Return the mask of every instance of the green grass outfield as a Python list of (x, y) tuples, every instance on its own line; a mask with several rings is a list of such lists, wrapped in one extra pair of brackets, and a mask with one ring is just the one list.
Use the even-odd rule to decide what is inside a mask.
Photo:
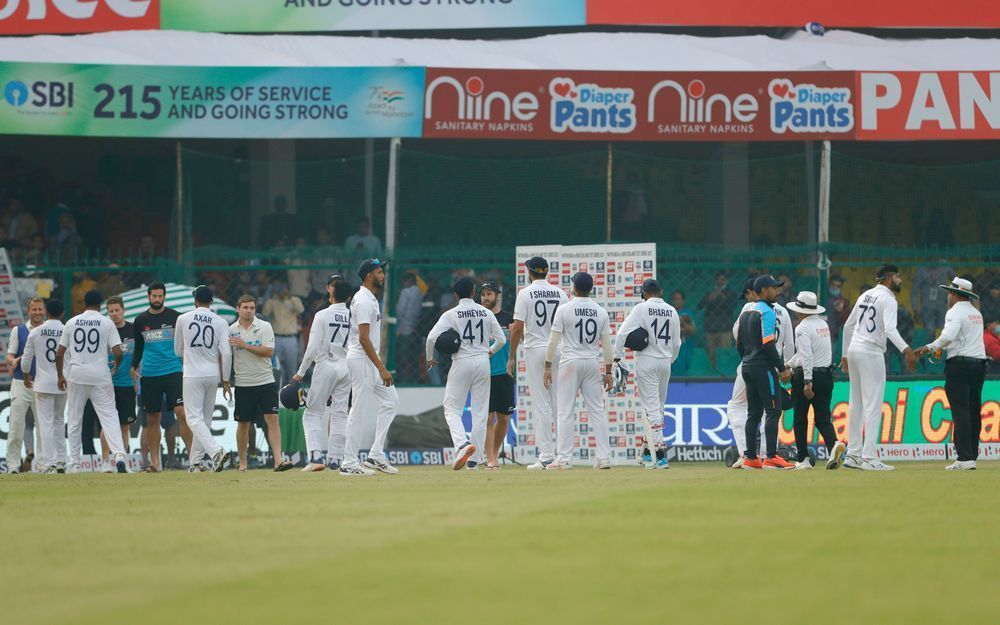
[(548, 623), (728, 623), (973, 624), (998, 622), (997, 584), (1000, 554), (1000, 464), (985, 462), (977, 472), (947, 473), (940, 463), (900, 463), (894, 473), (730, 471), (719, 465), (688, 465), (654, 473), (635, 468), (539, 473), (508, 467), (499, 472), (456, 472), (443, 468), (406, 468), (397, 476), (348, 479), (338, 475), (264, 472), (207, 474), (0, 476), (0, 620), (7, 625), (62, 624), (383, 623)]

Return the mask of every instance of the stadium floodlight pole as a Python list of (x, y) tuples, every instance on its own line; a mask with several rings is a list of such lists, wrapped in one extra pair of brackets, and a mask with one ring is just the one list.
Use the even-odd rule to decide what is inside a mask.
[(607, 145), (606, 202), (606, 242), (612, 241), (612, 209), (613, 187), (613, 144), (609, 141)]
[[(398, 153), (401, 147), (401, 138), (395, 137), (390, 140), (388, 174), (387, 182), (385, 250), (388, 259), (393, 259), (396, 241), (396, 225), (398, 190), (398, 178), (397, 174), (398, 162)], [(395, 323), (395, 319), (386, 319), (390, 322), (382, 325), (382, 337), (380, 358), (384, 362), (388, 362), (387, 357), (389, 338), (389, 326)], [(382, 299), (383, 311), (389, 311), (392, 279), (386, 280), (383, 290)]]
[(820, 170), (818, 213), (818, 239), (819, 249), (818, 254), (819, 284), (817, 289), (822, 301), (825, 305), (827, 294), (826, 284), (828, 272), (831, 262), (827, 252), (827, 245), (829, 237), (831, 167), (831, 144), (829, 140), (823, 140)]
[(182, 146), (179, 140), (175, 143), (176, 161), (176, 191), (177, 203), (176, 201), (178, 238), (177, 241), (177, 262), (183, 263), (184, 243), (184, 214), (183, 181)]

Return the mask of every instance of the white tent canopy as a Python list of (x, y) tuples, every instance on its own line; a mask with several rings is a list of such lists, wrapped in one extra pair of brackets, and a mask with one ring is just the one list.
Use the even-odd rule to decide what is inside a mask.
[(801, 32), (783, 40), (760, 35), (716, 38), (644, 33), (588, 33), (553, 35), (523, 40), (475, 41), (287, 35), (233, 35), (171, 31), (131, 31), (72, 36), (39, 36), (23, 38), (0, 38), (0, 61), (96, 64), (212, 66), (411, 66), (490, 68), (664, 71), (780, 71), (819, 69), (848, 70), (996, 70), (1000, 59), (1000, 39), (887, 40), (847, 31), (832, 31), (821, 37)]
[[(185, 313), (195, 308), (193, 294), (194, 287), (175, 283), (166, 283), (166, 294), (165, 305), (181, 313)], [(146, 288), (142, 287), (118, 294), (123, 300), (125, 308), (125, 317), (127, 321), (132, 321), (140, 314), (148, 309), (148, 298)], [(235, 322), (238, 317), (237, 311), (217, 297), (210, 308), (229, 323)], [(106, 313), (106, 306), (102, 306), (102, 313)]]

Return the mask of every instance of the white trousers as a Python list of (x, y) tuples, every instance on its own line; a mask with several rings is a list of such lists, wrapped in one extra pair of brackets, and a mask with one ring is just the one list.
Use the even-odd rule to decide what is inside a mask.
[(598, 361), (574, 359), (560, 362), (558, 376), (558, 397), (557, 460), (560, 464), (571, 464), (573, 460), (574, 442), (575, 403), (578, 391), (582, 396), (585, 409), (587, 410), (590, 426), (596, 439), (597, 460), (610, 459), (609, 426), (604, 394), (602, 377), (598, 369)]
[(201, 462), (205, 454), (214, 457), (222, 448), (212, 435), (210, 426), (215, 408), (215, 403), (220, 380), (218, 376), (207, 377), (183, 377), (183, 396), (186, 421), (192, 433), (192, 446), (189, 452), (189, 461), (193, 464)]
[(376, 420), (375, 436), (369, 454), (373, 458), (385, 461), (385, 445), (389, 429), (396, 415), (399, 401), (396, 386), (387, 387), (383, 385), (376, 367), (368, 358), (347, 359), (347, 365), (350, 372), (353, 401), (347, 420), (344, 459), (344, 466), (355, 466), (359, 464), (360, 430), (362, 421), (370, 420), (373, 416), (361, 414), (362, 408), (369, 405), (374, 400), (378, 405)]
[[(20, 471), (27, 413), (30, 408), (37, 421), (37, 410), (34, 405), (34, 391), (25, 387), (23, 380), (12, 379), (10, 391), (9, 427), (7, 440), (6, 461), (7, 471), (16, 470)], [(42, 457), (42, 450), (35, 448), (35, 457)], [(36, 425), (36, 432), (41, 431)]]
[(877, 445), (880, 434), (886, 379), (884, 353), (850, 350), (847, 355), (850, 386), (848, 421), (848, 444), (847, 455), (871, 461), (877, 459)]
[[(643, 356), (640, 351), (636, 356), (636, 383), (641, 404), (650, 428), (646, 433), (647, 445), (654, 446), (662, 446), (664, 441), (662, 432), (664, 413), (664, 408), (671, 371), (672, 359)], [(654, 447), (649, 448), (654, 451)]]
[(469, 441), (462, 420), (466, 398), (471, 394), (472, 443), (476, 446), (477, 451), (474, 457), (485, 459), (484, 452), (490, 393), (490, 368), (489, 359), (485, 357), (468, 357), (454, 360), (448, 373), (443, 404), (445, 418), (449, 428), (455, 450)]
[(560, 351), (556, 351), (552, 365), (552, 383), (549, 389), (546, 389), (543, 382), (546, 347), (525, 349), (527, 387), (531, 400), (532, 416), (535, 422), (536, 443), (538, 450), (538, 461), (549, 462), (556, 459), (556, 447), (553, 433), (554, 417), (557, 411), (558, 399), (558, 385), (557, 381), (560, 365)]
[[(329, 448), (329, 441), (332, 437), (329, 432), (332, 410), (336, 412), (338, 407), (346, 425), (347, 405), (350, 393), (351, 381), (346, 361), (342, 360), (323, 360), (315, 366), (310, 387), (307, 396), (306, 406), (302, 417), (307, 449), (311, 459), (314, 452), (326, 453)], [(341, 404), (336, 408), (332, 405), (327, 408), (332, 396), (333, 402)]]
[(67, 383), (66, 411), (70, 458), (70, 464), (79, 464), (81, 460), (82, 446), (82, 425), (84, 409), (87, 401), (91, 401), (102, 427), (105, 438), (112, 456), (125, 453), (112, 383), (94, 385)]
[(40, 467), (49, 467), (66, 461), (66, 452), (64, 414), (66, 402), (66, 395), (62, 393), (56, 394), (51, 393), (35, 392), (36, 418), (36, 425), (42, 433), (44, 458), (39, 464)]

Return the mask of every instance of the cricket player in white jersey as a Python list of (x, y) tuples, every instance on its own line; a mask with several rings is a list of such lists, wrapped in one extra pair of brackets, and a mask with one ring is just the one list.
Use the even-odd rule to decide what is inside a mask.
[[(348, 405), (351, 388), (351, 378), (346, 359), (351, 326), (351, 313), (347, 306), (353, 290), (347, 282), (338, 282), (334, 285), (330, 301), (331, 305), (315, 313), (302, 363), (292, 379), (300, 383), (310, 367), (314, 366), (311, 385), (306, 400), (306, 406), (302, 417), (309, 460), (303, 472), (321, 471), (328, 467), (332, 470), (339, 470), (344, 450), (343, 432), (348, 418)], [(335, 441), (335, 432), (340, 433)]]
[[(546, 466), (546, 470), (572, 469), (574, 443), (573, 428), (575, 403), (578, 391), (582, 396), (596, 440), (597, 456), (595, 469), (611, 469), (608, 416), (603, 393), (611, 388), (612, 346), (608, 313), (589, 297), (593, 287), (593, 277), (585, 272), (577, 272), (572, 278), (574, 298), (556, 311), (545, 356), (543, 383), (547, 389), (552, 386), (554, 357), (561, 343), (562, 349), (558, 370), (558, 400), (557, 453), (555, 461)], [(598, 369), (603, 348), (603, 377)]]
[[(127, 473), (126, 457), (115, 399), (112, 376), (119, 369), (123, 357), (119, 333), (114, 323), (99, 312), (103, 297), (97, 290), (91, 290), (84, 294), (85, 311), (69, 320), (65, 326), (56, 355), (56, 366), (60, 381), (65, 377), (67, 384), (66, 415), (70, 455), (69, 473), (79, 473), (82, 448), (82, 430), (83, 414), (87, 401), (91, 402), (100, 421), (107, 444), (118, 473)], [(108, 353), (114, 354), (114, 370), (108, 368)]]
[[(63, 303), (57, 299), (50, 299), (46, 304), (47, 320), (29, 333), (20, 364), (25, 386), (35, 394), (36, 425), (42, 433), (42, 457), (38, 465), (44, 473), (66, 473), (66, 448), (64, 431), (65, 381), (60, 379), (56, 366), (56, 354), (64, 329), (61, 319), (64, 311)], [(35, 374), (30, 373), (35, 365)]]
[(645, 467), (649, 469), (669, 469), (662, 432), (664, 410), (672, 364), (681, 347), (680, 319), (675, 308), (663, 300), (663, 290), (655, 279), (646, 279), (642, 285), (641, 294), (643, 301), (635, 306), (618, 329), (614, 345), (615, 361), (623, 357), (628, 336), (635, 330), (644, 330), (648, 337), (648, 344), (636, 354), (636, 383), (645, 417), (643, 423), (647, 447), (651, 454), (650, 462)]
[[(507, 343), (506, 337), (494, 314), (472, 299), (477, 283), (470, 277), (461, 277), (454, 283), (453, 290), (459, 299), (457, 306), (443, 313), (428, 335), (426, 343), (426, 356), (429, 369), (437, 364), (433, 357), (436, 340), (447, 330), (452, 330), (460, 336), (459, 350), (452, 357), (452, 365), (448, 373), (443, 404), (445, 417), (452, 437), (456, 455), (453, 465), (454, 470), (461, 470), (476, 451), (485, 449), (490, 392), (490, 358)], [(471, 394), (472, 442), (468, 440), (462, 420), (466, 399)]]
[(550, 264), (542, 257), (533, 257), (525, 262), (531, 283), (517, 294), (514, 310), (514, 321), (510, 327), (510, 350), (507, 369), (509, 375), (516, 377), (516, 355), (519, 344), (524, 338), (527, 385), (532, 404), (532, 414), (535, 419), (538, 454), (536, 462), (528, 466), (529, 471), (544, 469), (556, 459), (556, 446), (553, 434), (554, 416), (557, 404), (558, 376), (560, 354), (558, 348), (552, 358), (552, 374), (554, 382), (547, 387), (544, 382), (546, 353), (553, 321), (558, 308), (569, 300), (562, 289), (547, 282), (546, 278)]
[(885, 464), (877, 458), (877, 444), (880, 433), (886, 378), (884, 353), (887, 337), (903, 353), (909, 370), (914, 368), (916, 356), (897, 330), (897, 295), (901, 289), (902, 279), (895, 265), (882, 265), (876, 275), (877, 285), (861, 294), (843, 327), (843, 348), (842, 369), (849, 374), (850, 385), (847, 457), (843, 463), (846, 468), (879, 471), (895, 470), (893, 466)]
[[(746, 441), (745, 428), (748, 417), (748, 403), (745, 383), (742, 376), (742, 361), (736, 370), (733, 392), (727, 406), (727, 416), (738, 452), (738, 457), (730, 468), (738, 470), (742, 468), (745, 452)], [(782, 305), (775, 302), (772, 306), (777, 320), (777, 350), (786, 362), (792, 359), (795, 353), (794, 327), (790, 315)], [(734, 340), (738, 340), (739, 318), (757, 302), (759, 298), (754, 288), (756, 275), (745, 280), (741, 297), (746, 301), (733, 325)], [(766, 456), (767, 437), (762, 435), (758, 438), (763, 441)], [(782, 372), (781, 381), (787, 381), (787, 376)]]
[(209, 308), (214, 298), (213, 290), (205, 286), (200, 286), (194, 290), (195, 309), (178, 317), (174, 338), (174, 352), (183, 360), (183, 397), (188, 425), (192, 432), (192, 444), (190, 452), (190, 472), (197, 472), (205, 453), (211, 455), (213, 472), (221, 472), (231, 453), (225, 450), (211, 434), (210, 423), (213, 415), (217, 390), (221, 379), (224, 396), (227, 400), (232, 397), (229, 380), (232, 367), (232, 353), (229, 341), (229, 325)]
[[(24, 440), (28, 410), (31, 409), (36, 424), (35, 428), (37, 443), (34, 454), (41, 457), (41, 431), (37, 424), (37, 409), (34, 404), (34, 392), (25, 386), (20, 366), (20, 360), (23, 355), (30, 332), (44, 323), (46, 319), (45, 304), (42, 298), (36, 296), (27, 299), (28, 317), (27, 322), (13, 328), (10, 334), (6, 358), (7, 365), (11, 373), (9, 424), (6, 458), (7, 464), (7, 473), (19, 473), (22, 465), (21, 451)], [(32, 442), (29, 437), (29, 448)], [(35, 466), (43, 466), (36, 463)]]
[[(353, 403), (348, 418), (344, 459), (339, 474), (346, 476), (361, 476), (370, 475), (377, 471), (388, 474), (398, 474), (398, 470), (387, 462), (384, 449), (389, 429), (396, 415), (399, 400), (392, 376), (379, 356), (382, 316), (375, 291), (384, 287), (387, 263), (377, 258), (371, 258), (362, 262), (358, 270), (362, 285), (352, 299), (350, 308), (351, 330), (347, 352), (347, 363), (351, 376)], [(360, 412), (373, 400), (378, 404), (375, 437), (368, 456), (363, 466), (359, 461), (360, 430), (362, 421), (368, 417)]]

